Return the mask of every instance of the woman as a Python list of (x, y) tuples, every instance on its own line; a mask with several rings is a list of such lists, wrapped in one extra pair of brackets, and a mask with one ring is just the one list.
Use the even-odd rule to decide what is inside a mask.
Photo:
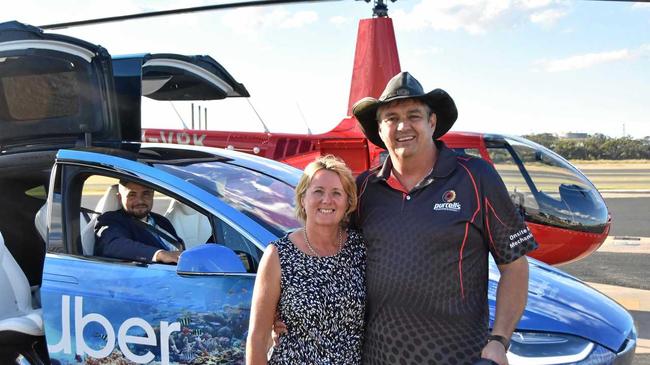
[(273, 352), (268, 364), (360, 364), (365, 307), (365, 246), (359, 233), (346, 228), (349, 216), (355, 209), (357, 201), (356, 188), (351, 172), (339, 158), (330, 155), (319, 158), (307, 166), (296, 188), (296, 216), (304, 222), (303, 227), (272, 243), (268, 246), (261, 260), (254, 289), (247, 343), (247, 365), (267, 364), (267, 353), (271, 330), (277, 313), (288, 329)]

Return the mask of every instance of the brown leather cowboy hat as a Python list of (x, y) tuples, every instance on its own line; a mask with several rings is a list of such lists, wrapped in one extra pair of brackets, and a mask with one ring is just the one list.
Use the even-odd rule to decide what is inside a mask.
[(374, 144), (382, 148), (386, 148), (378, 133), (378, 123), (376, 117), (377, 110), (380, 106), (385, 105), (395, 100), (411, 98), (420, 100), (428, 105), (436, 115), (437, 119), (436, 127), (433, 135), (433, 139), (437, 139), (445, 134), (453, 125), (457, 118), (458, 114), (457, 109), (453, 100), (448, 93), (441, 89), (436, 89), (428, 93), (425, 93), (420, 83), (408, 72), (400, 72), (389, 81), (379, 99), (370, 97), (366, 97), (356, 102), (352, 109), (354, 115), (359, 123), (360, 127), (368, 140)]

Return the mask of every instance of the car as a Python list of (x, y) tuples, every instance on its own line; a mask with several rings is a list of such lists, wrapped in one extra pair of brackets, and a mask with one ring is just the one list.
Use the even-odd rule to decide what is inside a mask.
[[(209, 147), (140, 143), (140, 98), (144, 91), (171, 90), (179, 98), (195, 98), (219, 88), (224, 97), (248, 94), (222, 67), (209, 67), (213, 82), (198, 86), (191, 65), (217, 64), (213, 59), (169, 55), (137, 55), (113, 60), (105, 48), (74, 38), (48, 33), (17, 22), (0, 23), (0, 185), (3, 189), (0, 231), (4, 238), (0, 243), (0, 288), (5, 294), (0, 301), (0, 362), (13, 362), (19, 351), (22, 362), (37, 364), (100, 364), (125, 362), (170, 364), (243, 363), (252, 291), (261, 255), (269, 243), (301, 225), (293, 215), (294, 192), (302, 171), (285, 164), (254, 155)], [(631, 315), (615, 302), (572, 276), (531, 258), (528, 304), (512, 338), (508, 355), (512, 364), (631, 364), (636, 345), (636, 332)], [(176, 265), (138, 262), (104, 257), (95, 254), (94, 222), (101, 213), (119, 208), (114, 187), (121, 178), (136, 182), (156, 190), (154, 210), (168, 217), (187, 246)], [(499, 270), (490, 258), (488, 305), (492, 321)], [(145, 78), (145, 62), (156, 58), (180, 60), (187, 70), (158, 63)], [(142, 80), (150, 77), (163, 80), (151, 88), (143, 86)]]

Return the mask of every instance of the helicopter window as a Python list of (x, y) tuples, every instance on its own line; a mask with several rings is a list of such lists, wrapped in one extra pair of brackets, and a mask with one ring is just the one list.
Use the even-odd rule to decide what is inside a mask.
[(559, 159), (544, 151), (511, 141), (512, 147), (526, 168), (538, 191), (547, 195), (558, 201), (562, 200), (559, 187), (563, 186), (575, 186), (581, 189), (591, 190), (592, 186), (584, 181), (570, 166)]
[(508, 137), (506, 142), (495, 146), (488, 147), (488, 152), (497, 170), (503, 179), (513, 200), (527, 221), (587, 232), (602, 232), (604, 224), (607, 220), (607, 211), (594, 186), (576, 169), (553, 152), (531, 142)]
[(475, 148), (454, 148), (453, 150), (458, 153), (461, 154), (468, 155), (473, 157), (482, 158), (479, 149)]
[(514, 203), (522, 209), (533, 209), (535, 210), (539, 208), (529, 185), (522, 174), (512, 154), (504, 147), (490, 147), (487, 149), (489, 155), (507, 188), (510, 196)]

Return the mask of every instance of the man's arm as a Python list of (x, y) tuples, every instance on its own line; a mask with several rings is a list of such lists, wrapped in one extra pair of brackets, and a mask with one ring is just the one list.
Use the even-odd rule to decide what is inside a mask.
[[(499, 270), (501, 274), (497, 289), (495, 317), (492, 334), (502, 336), (509, 341), (526, 305), (528, 290), (528, 262), (526, 256), (523, 256), (508, 264), (498, 265)], [(481, 357), (493, 360), (499, 364), (504, 365), (508, 364), (506, 356), (506, 350), (500, 342), (496, 341), (489, 341), (482, 351)]]
[(154, 255), (160, 248), (135, 240), (130, 230), (126, 221), (115, 214), (106, 213), (99, 217), (96, 226), (96, 249), (97, 255), (122, 259), (144, 262), (152, 262)]

